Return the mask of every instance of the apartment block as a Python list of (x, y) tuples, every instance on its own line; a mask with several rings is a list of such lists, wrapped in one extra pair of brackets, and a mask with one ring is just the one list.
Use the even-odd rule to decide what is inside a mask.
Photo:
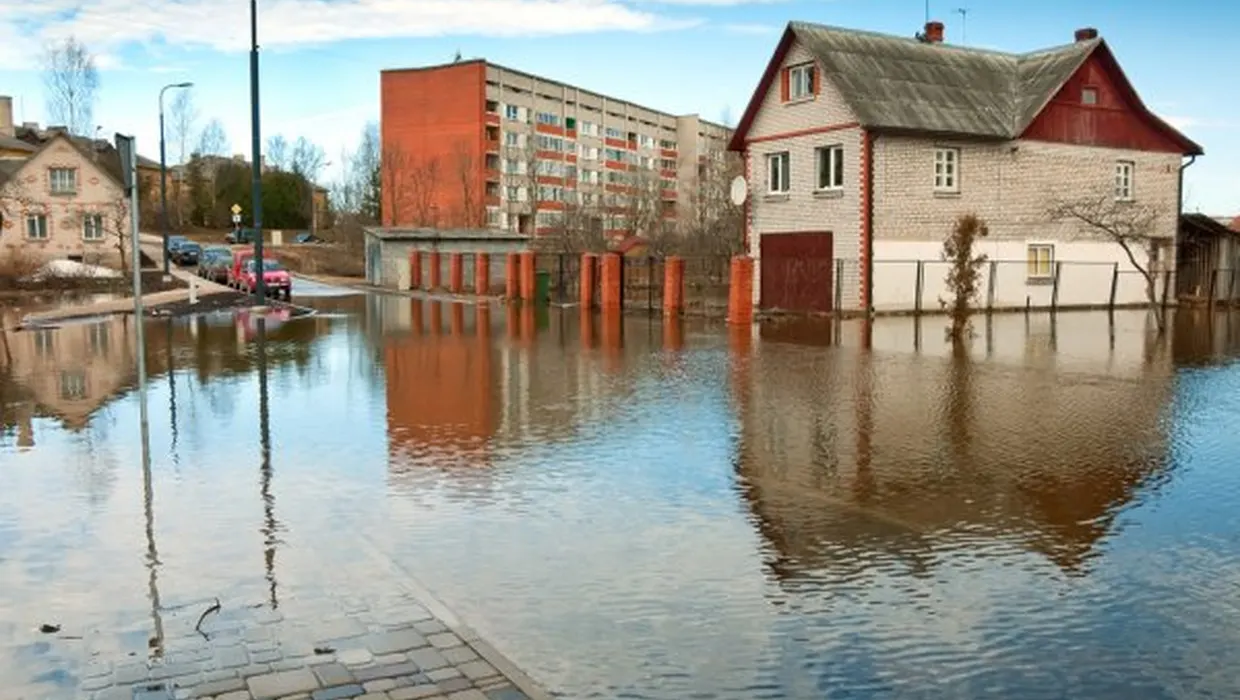
[(381, 72), (381, 136), (383, 151), (384, 226), (488, 226), (532, 234), (552, 235), (570, 228), (594, 228), (613, 238), (648, 234), (687, 218), (707, 182), (724, 177), (732, 129), (689, 115), (676, 115), (481, 60)]

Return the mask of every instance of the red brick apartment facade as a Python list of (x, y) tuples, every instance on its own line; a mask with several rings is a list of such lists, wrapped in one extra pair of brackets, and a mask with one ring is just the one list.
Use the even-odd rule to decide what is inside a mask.
[(663, 226), (672, 225), (706, 178), (722, 170), (731, 130), (693, 115), (672, 115), (478, 59), (437, 66), (381, 72), (381, 139), (383, 146), (383, 226), (493, 227), (547, 235), (580, 214), (615, 238), (635, 233), (632, 212), (636, 207), (656, 207)]

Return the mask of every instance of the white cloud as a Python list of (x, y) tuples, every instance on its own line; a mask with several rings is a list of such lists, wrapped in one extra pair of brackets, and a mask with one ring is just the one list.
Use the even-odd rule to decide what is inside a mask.
[[(259, 10), (259, 43), (266, 48), (323, 43), (351, 39), (371, 39), (464, 34), (488, 36), (528, 36), (575, 34), (605, 31), (653, 31), (676, 28), (690, 24), (638, 9), (623, 0), (341, 0), (263, 0)], [(221, 3), (216, 0), (91, 0), (0, 0), (0, 67), (30, 67), (44, 42), (75, 34), (100, 55), (131, 43), (163, 42), (174, 45), (234, 52), (249, 49), (248, 3), (238, 1)], [(691, 4), (736, 4), (730, 0), (699, 0)]]
[(725, 32), (736, 34), (755, 35), (769, 35), (777, 33), (782, 28), (777, 26), (752, 23), (734, 23), (722, 25)]
[(1162, 119), (1172, 126), (1179, 130), (1202, 129), (1233, 129), (1240, 128), (1240, 122), (1216, 119), (1206, 119), (1187, 116), (1163, 116)]

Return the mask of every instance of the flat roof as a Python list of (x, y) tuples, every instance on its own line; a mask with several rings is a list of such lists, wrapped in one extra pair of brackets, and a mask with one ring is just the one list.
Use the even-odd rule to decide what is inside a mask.
[(428, 71), (478, 64), (480, 63), (529, 78), (545, 82), (555, 86), (571, 89), (606, 100), (625, 103), (653, 113), (674, 118), (687, 117), (691, 116), (699, 119), (702, 123), (731, 132), (735, 129), (703, 118), (698, 113), (676, 114), (664, 110), (656, 109), (640, 104), (631, 100), (610, 96), (561, 81), (489, 61), (483, 57), (465, 60), (417, 67), (381, 69), (380, 73)]
[(382, 240), (418, 240), (441, 241), (458, 241), (462, 240), (523, 242), (531, 240), (533, 236), (513, 232), (502, 229), (462, 229), (458, 228), (442, 229), (423, 227), (410, 228), (398, 227), (368, 227), (364, 229), (366, 235), (373, 236)]

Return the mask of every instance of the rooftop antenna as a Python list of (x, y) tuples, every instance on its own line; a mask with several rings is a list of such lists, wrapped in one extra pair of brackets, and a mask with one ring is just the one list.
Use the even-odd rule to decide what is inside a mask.
[(454, 56), (454, 63), (459, 63), (462, 59), (462, 55), (459, 49), (457, 49)]
[(954, 11), (961, 15), (961, 45), (964, 45), (967, 41), (967, 15), (971, 9), (968, 8), (958, 8)]
[(930, 0), (925, 0), (925, 10), (924, 14), (925, 14), (924, 22), (929, 24), (930, 18)]

